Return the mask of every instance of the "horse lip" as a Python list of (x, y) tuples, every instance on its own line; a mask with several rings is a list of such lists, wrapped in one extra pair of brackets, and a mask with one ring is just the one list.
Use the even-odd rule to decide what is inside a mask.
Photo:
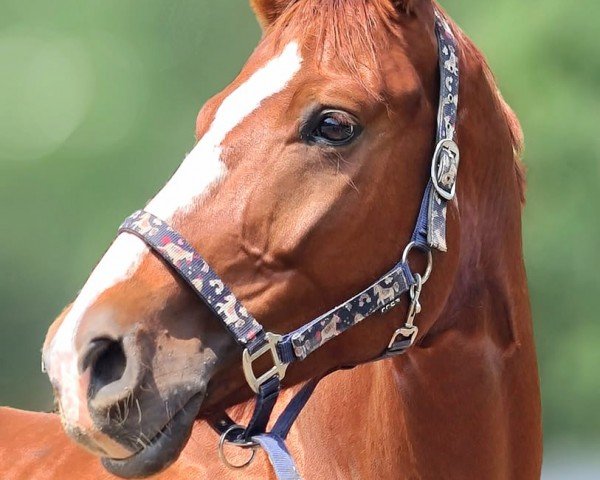
[[(165, 469), (175, 461), (185, 446), (191, 434), (192, 428), (201, 406), (205, 393), (201, 392), (193, 396), (171, 419), (152, 440), (148, 445), (129, 457), (122, 459), (103, 457), (101, 461), (104, 467), (112, 474), (125, 478), (135, 478), (146, 477), (157, 473)], [(169, 430), (168, 434), (163, 432)]]

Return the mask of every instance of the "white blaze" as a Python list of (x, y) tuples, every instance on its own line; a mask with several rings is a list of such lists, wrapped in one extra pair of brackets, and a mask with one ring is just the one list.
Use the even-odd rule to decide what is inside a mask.
[[(212, 124), (169, 181), (145, 209), (168, 222), (177, 211), (187, 209), (208, 187), (226, 174), (226, 168), (221, 159), (222, 143), (229, 132), (238, 125), (266, 99), (284, 89), (287, 84), (300, 69), (302, 59), (296, 42), (291, 42), (283, 49), (282, 53), (268, 62), (253, 74), (224, 100), (216, 112)], [(60, 380), (60, 400), (63, 414), (69, 423), (77, 423), (80, 415), (79, 387), (76, 352), (74, 342), (78, 326), (85, 313), (101, 294), (112, 286), (128, 278), (134, 273), (148, 251), (148, 247), (138, 238), (130, 234), (120, 234), (93, 271), (55, 335), (51, 347), (49, 363), (49, 372), (52, 377)]]

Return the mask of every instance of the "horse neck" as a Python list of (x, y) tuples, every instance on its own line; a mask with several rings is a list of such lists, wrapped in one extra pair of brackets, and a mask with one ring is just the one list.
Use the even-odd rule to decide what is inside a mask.
[[(400, 396), (403, 409), (389, 414), (401, 419), (404, 438), (398, 438), (398, 442), (409, 442), (411, 448), (402, 458), (404, 472), (407, 467), (422, 478), (439, 478), (442, 471), (448, 478), (539, 478), (541, 461), (541, 436), (539, 387), (530, 309), (521, 241), (522, 177), (515, 155), (516, 139), (519, 135), (518, 123), (499, 95), (483, 59), (466, 39), (462, 49), (465, 55), (461, 81), (468, 86), (461, 97), (458, 139), (462, 156), (459, 179), (458, 204), (448, 214), (455, 225), (449, 229), (449, 256), (454, 248), (459, 252), (454, 278), (437, 280), (453, 282), (446, 301), (440, 308), (429, 307), (438, 316), (418, 347), (390, 363), (392, 383), (388, 387)], [(428, 308), (426, 293), (423, 297), (423, 312)], [(398, 452), (407, 447), (398, 444)]]
[[(343, 427), (356, 433), (369, 431), (377, 436), (370, 439), (371, 445), (387, 445), (381, 453), (375, 447), (370, 454), (379, 459), (381, 471), (371, 478), (472, 478), (539, 478), (541, 466), (541, 434), (539, 388), (526, 279), (520, 247), (520, 228), (515, 227), (518, 222), (499, 212), (495, 220), (505, 218), (507, 223), (477, 235), (462, 226), (459, 265), (449, 297), (434, 325), (419, 344), (402, 357), (364, 367), (370, 372), (360, 395), (356, 398), (370, 414)], [(461, 221), (477, 210), (467, 207), (461, 211)], [(427, 314), (428, 302), (423, 295), (423, 321)], [(479, 228), (485, 230), (492, 227), (479, 218)], [(487, 239), (495, 236), (501, 239), (486, 245)], [(475, 219), (468, 219), (467, 224), (476, 223)], [(353, 410), (352, 417), (360, 415)]]
[[(370, 379), (356, 398), (372, 416), (344, 424), (344, 428), (357, 432), (374, 431), (378, 440), (370, 445), (387, 445), (384, 452), (373, 449), (371, 455), (382, 460), (379, 473), (371, 478), (396, 478), (388, 470), (391, 461), (391, 471), (402, 472), (403, 478), (539, 478), (541, 465), (541, 434), (539, 388), (528, 295), (520, 245), (520, 229), (509, 228), (514, 222), (478, 236), (464, 229), (461, 235), (461, 255), (455, 283), (437, 321), (420, 343), (405, 355), (394, 360), (366, 366)], [(502, 240), (486, 246), (484, 239), (496, 235)], [(425, 294), (423, 300), (424, 318), (428, 307)], [(461, 218), (470, 214), (462, 210)], [(472, 245), (481, 241), (480, 249)], [(362, 404), (365, 391), (369, 396)]]
[[(434, 327), (417, 347), (404, 358), (397, 359), (391, 368), (396, 390), (402, 398), (403, 410), (401, 414), (406, 433), (405, 440), (411, 444), (411, 455), (405, 458), (423, 478), (435, 478), (440, 471), (451, 472), (450, 478), (539, 478), (541, 450), (540, 401), (536, 359), (526, 281), (520, 250), (509, 249), (517, 240), (499, 230), (492, 230), (500, 237), (504, 237), (507, 245), (498, 245), (496, 250), (489, 250), (483, 245), (480, 253), (469, 249), (462, 259), (456, 276), (457, 280), (447, 303)], [(474, 239), (462, 240), (470, 246)]]

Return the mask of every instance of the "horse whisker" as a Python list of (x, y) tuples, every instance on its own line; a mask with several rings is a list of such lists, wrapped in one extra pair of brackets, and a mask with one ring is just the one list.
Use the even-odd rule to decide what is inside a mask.
[(137, 406), (138, 414), (138, 424), (140, 424), (141, 426), (142, 416), (142, 412), (140, 404), (138, 399), (136, 397), (135, 401)]

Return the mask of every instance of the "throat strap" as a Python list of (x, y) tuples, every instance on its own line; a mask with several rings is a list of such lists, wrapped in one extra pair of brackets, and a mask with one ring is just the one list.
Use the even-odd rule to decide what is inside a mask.
[[(286, 438), (293, 424), (313, 393), (318, 384), (323, 377), (316, 377), (305, 383), (288, 404), (281, 414), (270, 432), (254, 434), (249, 438), (244, 437), (244, 428), (238, 427), (235, 423), (225, 412), (218, 417), (209, 419), (209, 423), (218, 434), (228, 442), (243, 448), (253, 448), (259, 444), (267, 454), (278, 480), (297, 480), (301, 479), (294, 461), (285, 445)], [(237, 433), (237, 435), (230, 435), (230, 432)], [(245, 430), (247, 432), (250, 428), (250, 424)]]

